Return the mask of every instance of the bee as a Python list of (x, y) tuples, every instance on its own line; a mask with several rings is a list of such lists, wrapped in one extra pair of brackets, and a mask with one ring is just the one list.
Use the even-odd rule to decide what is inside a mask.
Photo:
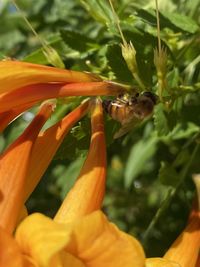
[(112, 100), (104, 100), (103, 103), (103, 107), (105, 111), (105, 112), (109, 114), (111, 118), (121, 123), (121, 127), (114, 135), (114, 139), (121, 137), (129, 131), (130, 131), (133, 126), (134, 125), (150, 115), (153, 111), (154, 105), (156, 104), (157, 98), (153, 93), (149, 92), (144, 92), (140, 94), (138, 92), (134, 95), (122, 94), (124, 95), (119, 95), (116, 99)]

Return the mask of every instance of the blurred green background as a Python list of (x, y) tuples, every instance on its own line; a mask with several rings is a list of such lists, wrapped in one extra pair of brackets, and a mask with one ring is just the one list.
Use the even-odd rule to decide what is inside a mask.
[[(168, 90), (163, 93), (163, 100), (156, 105), (153, 116), (133, 129), (126, 135), (116, 140), (112, 138), (119, 124), (105, 115), (105, 121), (107, 141), (108, 168), (106, 196), (103, 209), (110, 219), (125, 231), (136, 236), (144, 244), (147, 256), (161, 256), (184, 227), (188, 216), (195, 190), (192, 180), (192, 174), (200, 172), (199, 128), (200, 122), (200, 40), (199, 36), (200, 28), (200, 0), (181, 1), (163, 0), (159, 2), (162, 45), (166, 48), (168, 56), (167, 72), (166, 77), (168, 86)], [(106, 0), (41, 0), (33, 1), (27, 0), (17, 1), (22, 13), (18, 12), (11, 1), (0, 0), (0, 59), (11, 58), (41, 64), (49, 64), (42, 51), (40, 40), (32, 32), (23, 19), (22, 12), (43, 40), (56, 49), (67, 68), (83, 71), (89, 71), (100, 75), (105, 79), (109, 79), (138, 87), (121, 54), (120, 45), (121, 41), (110, 6)], [(84, 161), (89, 146), (90, 134), (90, 119), (86, 117), (75, 126), (67, 137), (51, 163), (38, 187), (32, 195), (27, 204), (29, 212), (42, 212), (50, 216), (54, 215), (61, 202), (73, 184)], [(141, 78), (147, 89), (157, 93), (158, 89), (156, 70), (153, 59), (157, 41), (155, 2), (150, 0), (119, 0), (114, 2), (115, 9), (119, 17), (126, 40), (132, 42), (137, 52), (136, 57)], [(9, 125), (0, 138), (1, 151), (18, 136), (31, 120), (37, 108), (35, 107)], [(61, 100), (47, 127), (62, 117), (80, 103), (81, 98), (73, 98), (69, 100)]]

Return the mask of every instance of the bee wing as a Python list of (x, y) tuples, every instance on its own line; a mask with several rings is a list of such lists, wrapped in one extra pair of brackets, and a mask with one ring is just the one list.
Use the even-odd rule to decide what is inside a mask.
[(134, 126), (141, 120), (139, 120), (136, 118), (133, 119), (129, 122), (128, 123), (124, 123), (120, 129), (114, 134), (114, 139), (115, 139), (119, 138), (127, 133), (132, 129), (134, 128)]

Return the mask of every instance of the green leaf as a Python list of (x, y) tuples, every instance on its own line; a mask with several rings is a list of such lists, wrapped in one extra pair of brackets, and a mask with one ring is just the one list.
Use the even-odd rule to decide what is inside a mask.
[(182, 14), (176, 13), (175, 12), (171, 13), (166, 11), (162, 12), (161, 12), (164, 17), (168, 20), (174, 25), (178, 28), (186, 32), (190, 33), (194, 33), (198, 31), (199, 27), (197, 23), (189, 17)]
[(99, 22), (104, 24), (105, 25), (111, 21), (112, 21), (113, 15), (110, 7), (108, 3), (108, 1), (102, 0), (80, 0), (80, 2), (95, 20)]
[(61, 35), (64, 42), (71, 48), (80, 52), (85, 52), (90, 49), (93, 48), (95, 48), (95, 42), (94, 40), (90, 38), (85, 35), (73, 30), (64, 29), (62, 30), (61, 31)]
[[(24, 57), (23, 61), (40, 64), (46, 65), (49, 64), (48, 60), (44, 54), (44, 52), (43, 48), (40, 48), (36, 50), (29, 54)], [(62, 56), (68, 52), (69, 48), (67, 48), (62, 40), (62, 38), (57, 34), (54, 35), (50, 37), (52, 38), (49, 40), (48, 40), (47, 44), (60, 53), (58, 54)]]
[[(161, 30), (166, 27), (171, 29), (175, 31), (181, 30), (190, 33), (195, 33), (199, 28), (196, 22), (194, 21), (189, 17), (182, 14), (177, 13), (173, 12), (167, 12), (166, 10), (158, 13), (160, 13), (160, 22)], [(151, 25), (156, 25), (156, 19), (155, 10), (151, 9), (146, 10), (142, 9), (138, 9), (137, 11), (137, 15), (143, 19), (147, 20)]]
[(169, 121), (166, 112), (164, 110), (164, 105), (161, 103), (159, 103), (154, 109), (154, 119), (155, 129), (157, 133), (158, 136), (164, 136), (168, 134), (170, 130)]
[(172, 71), (170, 71), (167, 75), (168, 87), (170, 88), (174, 88), (178, 87), (180, 80), (179, 82), (180, 76), (179, 69), (176, 67), (174, 67)]
[(161, 166), (159, 172), (159, 179), (162, 184), (168, 186), (176, 187), (179, 181), (179, 175), (175, 169), (170, 163), (166, 162), (161, 162)]
[(67, 135), (62, 144), (58, 150), (54, 158), (54, 160), (55, 160), (62, 159), (60, 160), (66, 159), (73, 160), (79, 156), (85, 154), (89, 147), (90, 141), (90, 122), (89, 120), (85, 118), (76, 126), (72, 128), (71, 132)]
[(133, 78), (122, 56), (121, 49), (119, 45), (111, 45), (109, 46), (108, 47), (106, 57), (107, 57), (109, 66), (111, 67), (111, 69), (114, 73), (118, 81), (125, 82), (131, 82)]
[(133, 146), (130, 152), (125, 169), (125, 187), (129, 187), (133, 181), (137, 176), (141, 174), (145, 171), (145, 167), (147, 163), (154, 155), (156, 151), (157, 147), (157, 143), (158, 141), (156, 137), (152, 137), (146, 140), (141, 140)]
[(86, 157), (80, 157), (78, 158), (68, 165), (67, 169), (64, 167), (60, 166), (60, 168), (55, 170), (57, 172), (55, 173), (54, 173), (56, 177), (59, 177), (56, 182), (61, 191), (60, 194), (62, 199), (63, 199), (67, 196), (66, 195), (72, 187), (78, 176), (80, 172), (80, 170), (84, 162), (85, 158)]
[(171, 139), (172, 140), (177, 140), (185, 138), (188, 138), (198, 132), (199, 132), (200, 128), (195, 124), (191, 122), (181, 122), (183, 123), (178, 123), (170, 133), (165, 137), (163, 135), (163, 140)]

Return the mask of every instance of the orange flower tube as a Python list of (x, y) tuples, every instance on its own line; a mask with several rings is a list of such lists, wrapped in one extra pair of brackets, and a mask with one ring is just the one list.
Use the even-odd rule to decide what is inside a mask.
[(105, 82), (91, 82), (63, 84), (54, 83), (48, 84), (42, 84), (32, 85), (25, 87), (23, 87), (10, 93), (0, 95), (0, 112), (4, 112), (11, 109), (15, 108), (19, 108), (24, 105), (32, 103), (32, 104), (48, 99), (52, 98), (56, 98), (70, 96), (86, 96), (109, 95), (116, 95), (122, 93), (125, 89), (124, 87), (118, 84), (104, 81)]
[(181, 267), (195, 267), (199, 254), (200, 244), (200, 213), (197, 208), (197, 211), (193, 208), (188, 224), (181, 234), (178, 237), (169, 249), (164, 256), (164, 259), (170, 260), (179, 263)]
[(18, 88), (33, 84), (43, 83), (56, 82), (71, 83), (82, 82), (86, 82), (101, 81), (101, 78), (92, 74), (81, 72), (69, 70), (65, 70), (57, 68), (36, 64), (24, 62), (8, 60), (0, 61), (0, 94), (6, 92), (15, 90)]
[(37, 138), (32, 151), (28, 172), (29, 173), (24, 192), (25, 192), (25, 202), (29, 196), (33, 191), (36, 186), (40, 180), (43, 174), (47, 168), (58, 148), (62, 142), (64, 138), (67, 133), (75, 123), (83, 117), (86, 113), (88, 111), (89, 101), (86, 101), (83, 103), (67, 115), (60, 121), (54, 125), (43, 132), (40, 133)]
[(51, 114), (54, 107), (53, 103), (45, 103), (42, 107), (40, 111), (32, 122), (29, 126), (19, 138), (12, 144), (8, 148), (0, 157), (0, 212), (1, 216), (0, 225), (4, 228), (10, 233), (14, 230), (18, 216), (23, 204), (23, 189), (27, 175), (28, 166), (32, 147), (37, 137), (38, 133), (44, 124)]
[(10, 234), (3, 230), (1, 226), (0, 228), (0, 267), (24, 267), (23, 263), (22, 254), (20, 248), (17, 243)]
[(88, 154), (85, 162), (82, 168), (78, 178), (74, 186), (70, 191), (62, 204), (55, 217), (55, 221), (61, 222), (72, 221), (76, 219), (81, 217), (101, 208), (105, 190), (106, 170), (106, 148), (104, 131), (103, 116), (102, 106), (100, 100), (92, 101), (91, 108), (91, 117), (92, 131), (91, 142)]

